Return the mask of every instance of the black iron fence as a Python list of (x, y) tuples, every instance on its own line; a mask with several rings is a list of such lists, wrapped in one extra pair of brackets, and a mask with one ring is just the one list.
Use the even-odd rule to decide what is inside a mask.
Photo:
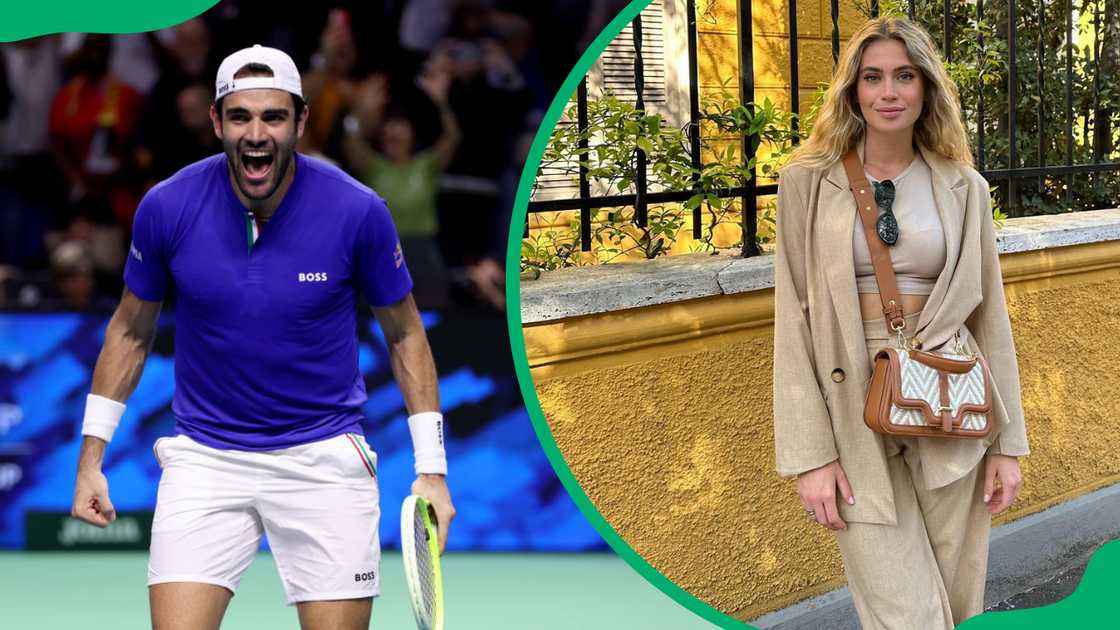
[[(1064, 203), (1071, 210), (1074, 202), (1074, 175), (1120, 172), (1120, 163), (1105, 160), (1114, 147), (1111, 117), (1120, 110), (1120, 93), (1102, 89), (1102, 54), (1120, 48), (1120, 16), (1115, 1), (1086, 0), (1075, 6), (1074, 0), (1035, 0), (1029, 3), (1006, 0), (998, 4), (1000, 24), (991, 27), (1000, 43), (1006, 50), (1006, 117), (993, 121), (986, 111), (992, 92), (982, 81), (975, 94), (962, 93), (966, 113), (976, 113), (971, 122), (977, 170), (997, 187), (1012, 215), (1024, 214), (1019, 186), (1023, 178), (1037, 178), (1039, 194), (1055, 181), (1064, 181)], [(577, 198), (530, 201), (529, 214), (579, 209), (580, 248), (590, 252), (593, 211), (601, 208), (634, 207), (634, 224), (645, 228), (650, 204), (683, 202), (693, 196), (697, 189), (648, 191), (645, 152), (637, 150), (637, 175), (632, 184), (633, 193), (592, 197), (587, 165), (580, 161)], [(945, 62), (954, 64), (954, 38), (963, 18), (980, 51), (985, 51), (984, 29), (978, 27), (992, 17), (994, 2), (955, 0), (920, 2), (894, 2), (894, 10), (903, 6), (911, 19), (916, 19), (940, 41)], [(1022, 28), (1035, 28), (1036, 95), (1032, 95), (1037, 131), (1037, 165), (1023, 166), (1020, 153), (1019, 84)], [(1064, 153), (1062, 161), (1048, 161), (1046, 148), (1055, 146), (1057, 138), (1046, 136), (1046, 122), (1053, 113), (1044, 90), (1047, 43), (1064, 50)], [(686, 0), (690, 115), (687, 129), (692, 167), (698, 171), (701, 165), (700, 103), (697, 40), (697, 12), (695, 0)], [(718, 197), (742, 200), (743, 256), (757, 255), (757, 198), (777, 193), (777, 184), (759, 184), (754, 169), (744, 186), (719, 190)], [(754, 49), (751, 0), (738, 0), (739, 97), (744, 104), (755, 102)], [(1074, 84), (1087, 76), (1093, 104), (1089, 112), (1079, 111), (1084, 127), (1084, 146), (1090, 147), (1090, 161), (1075, 164), (1074, 149), (1075, 129)], [(790, 112), (800, 111), (797, 1), (788, 1)], [(1093, 46), (1076, 77), (1074, 71), (1074, 17), (1092, 20)], [(643, 109), (644, 61), (642, 47), (642, 16), (635, 17), (632, 29), (636, 106)], [(840, 0), (830, 0), (832, 64), (836, 63), (840, 50)], [(577, 127), (582, 131), (588, 128), (588, 84), (585, 76), (576, 93)], [(744, 168), (755, 158), (759, 142), (743, 137), (741, 154)], [(702, 227), (701, 208), (692, 209), (692, 237), (700, 240)], [(1047, 24), (1047, 12), (1066, 15), (1062, 31)], [(988, 168), (986, 157), (994, 149), (1001, 152), (1003, 167)], [(880, 15), (880, 2), (872, 0), (863, 8), (870, 17)], [(1036, 12), (1027, 25), (1020, 10), (1023, 5)], [(1120, 65), (1120, 53), (1111, 53), (1109, 71)], [(795, 116), (791, 124), (793, 143), (798, 141), (798, 122)], [(1110, 48), (1103, 47), (1102, 33), (1110, 28)], [(985, 128), (992, 123), (1003, 132), (996, 137)], [(974, 8), (975, 23), (961, 14)], [(580, 137), (580, 149), (587, 151), (587, 137)]]

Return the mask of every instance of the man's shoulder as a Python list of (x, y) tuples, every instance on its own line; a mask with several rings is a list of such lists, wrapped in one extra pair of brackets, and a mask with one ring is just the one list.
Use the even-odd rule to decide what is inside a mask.
[(306, 168), (308, 180), (307, 187), (314, 192), (310, 198), (315, 200), (330, 199), (338, 209), (363, 215), (374, 207), (386, 205), (384, 200), (372, 189), (354, 178), (336, 165), (324, 159), (304, 154), (298, 154), (301, 166)]
[(149, 193), (164, 194), (167, 189), (175, 190), (185, 188), (193, 188), (208, 183), (205, 178), (211, 178), (215, 172), (221, 172), (226, 158), (224, 152), (202, 159), (183, 167), (172, 175), (153, 186)]
[(221, 180), (215, 174), (224, 172), (225, 154), (217, 154), (185, 166), (171, 176), (157, 183), (144, 194), (137, 211), (138, 216), (143, 215), (146, 219), (169, 227), (177, 223), (189, 209), (197, 207), (196, 202), (204, 197), (207, 189)]

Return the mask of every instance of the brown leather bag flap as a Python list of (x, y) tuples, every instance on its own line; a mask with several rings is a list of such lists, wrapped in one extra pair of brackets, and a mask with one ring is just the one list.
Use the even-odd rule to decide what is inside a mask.
[(950, 373), (959, 374), (967, 373), (973, 369), (977, 362), (977, 358), (975, 356), (968, 359), (953, 359), (932, 353), (919, 351), (909, 351), (909, 358), (936, 370)]

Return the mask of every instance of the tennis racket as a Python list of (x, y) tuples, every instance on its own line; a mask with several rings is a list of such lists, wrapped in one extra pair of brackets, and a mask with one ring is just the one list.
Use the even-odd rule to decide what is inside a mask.
[(411, 494), (404, 501), (401, 511), (401, 546), (407, 585), (416, 622), (420, 630), (444, 630), (443, 589), (440, 565), (440, 556), (435, 514), (427, 500)]

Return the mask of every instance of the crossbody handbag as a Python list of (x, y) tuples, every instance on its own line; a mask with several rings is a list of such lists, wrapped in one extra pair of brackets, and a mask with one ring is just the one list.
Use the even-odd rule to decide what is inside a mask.
[(843, 162), (868, 244), (887, 326), (896, 336), (894, 344), (883, 347), (875, 355), (872, 375), (865, 398), (864, 421), (875, 432), (890, 435), (960, 438), (983, 438), (991, 432), (992, 404), (990, 374), (984, 358), (962, 346), (958, 330), (954, 337), (954, 350), (949, 353), (921, 351), (914, 347), (912, 339), (906, 336), (905, 321), (889, 251), (878, 235), (876, 227), (878, 207), (857, 153), (853, 149), (844, 157)]

